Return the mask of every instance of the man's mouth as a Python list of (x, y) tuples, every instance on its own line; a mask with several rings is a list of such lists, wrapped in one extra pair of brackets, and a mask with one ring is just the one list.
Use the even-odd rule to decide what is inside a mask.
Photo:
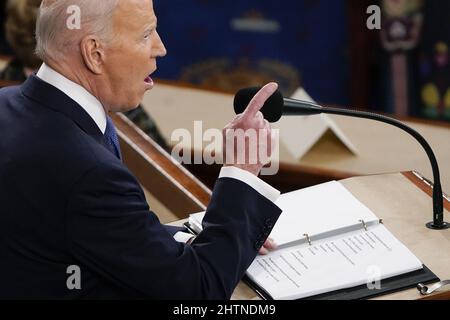
[(150, 75), (146, 77), (144, 81), (148, 84), (153, 85), (154, 83)]

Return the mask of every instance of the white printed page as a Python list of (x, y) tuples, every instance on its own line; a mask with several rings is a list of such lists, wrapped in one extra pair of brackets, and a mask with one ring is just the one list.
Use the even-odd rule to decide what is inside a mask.
[(341, 289), (348, 288), (370, 283), (377, 279), (381, 280), (380, 284), (382, 288), (384, 282), (380, 279), (385, 279), (421, 269), (422, 263), (380, 223), (367, 231), (363, 229), (315, 242), (310, 246), (306, 244), (277, 250), (265, 256), (258, 256), (247, 271), (247, 275), (275, 299), (285, 300), (298, 299)]
[(304, 233), (312, 237), (331, 231), (338, 230), (352, 226), (362, 226), (361, 220), (370, 223), (379, 220), (376, 215), (355, 197), (339, 182), (334, 181), (284, 194), (280, 197), (276, 203), (283, 211), (270, 235), (280, 247), (285, 245), (305, 238)]
[[(279, 247), (284, 247), (298, 241), (305, 240), (304, 234), (308, 234), (312, 238), (323, 234), (336, 232), (340, 234), (343, 229), (353, 226), (356, 228), (362, 227), (361, 219), (368, 224), (379, 220), (376, 215), (355, 197), (339, 182), (334, 181), (307, 188), (281, 195), (276, 203), (283, 211), (273, 229), (270, 235)], [(204, 212), (190, 215), (190, 221), (193, 226), (197, 227), (201, 227), (201, 222), (204, 216)]]

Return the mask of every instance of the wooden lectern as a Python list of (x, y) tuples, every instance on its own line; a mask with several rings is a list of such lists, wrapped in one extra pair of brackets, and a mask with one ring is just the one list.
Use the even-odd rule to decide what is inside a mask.
[[(450, 230), (434, 231), (426, 228), (425, 224), (432, 219), (432, 211), (431, 186), (418, 175), (412, 172), (366, 176), (357, 177), (341, 180), (342, 184), (356, 197), (384, 221), (385, 226), (442, 280), (450, 279)], [(143, 186), (157, 195), (182, 220), (174, 221), (172, 225), (182, 225), (189, 213), (204, 211), (210, 199), (211, 191), (174, 160), (133, 124), (124, 115), (117, 115), (113, 117), (117, 128), (125, 162), (138, 178)], [(429, 297), (422, 297), (416, 288), (382, 296), (375, 299), (450, 299), (450, 291), (439, 293)], [(236, 289), (232, 298), (238, 300), (258, 299), (258, 295), (242, 281)], [(448, 221), (450, 208), (450, 199), (446, 196), (445, 201), (446, 217)]]
[[(432, 219), (431, 185), (412, 172), (400, 173), (357, 177), (341, 180), (342, 184), (355, 196), (378, 216), (383, 219), (387, 228), (442, 280), (450, 279), (450, 230), (436, 231), (427, 229), (424, 225)], [(188, 171), (173, 159), (160, 147), (123, 115), (117, 114), (112, 117), (115, 123), (120, 140), (124, 161), (146, 189), (157, 195), (160, 201), (180, 219), (185, 219), (191, 213), (205, 210), (211, 196), (211, 191)], [(450, 291), (445, 291), (425, 298), (419, 294), (418, 289), (411, 289), (383, 296), (377, 299), (450, 299)], [(241, 282), (234, 292), (233, 299), (258, 299), (257, 294), (245, 284)], [(449, 221), (450, 199), (445, 195), (445, 218)], [(18, 83), (0, 82), (0, 87), (10, 85)], [(289, 175), (292, 181), (299, 178), (299, 175)], [(180, 225), (186, 220), (178, 220), (172, 225)]]
[[(262, 178), (283, 192), (294, 190), (332, 180), (340, 180), (351, 177), (386, 172), (399, 172), (417, 170), (428, 177), (432, 177), (429, 160), (420, 146), (412, 137), (395, 127), (371, 120), (337, 116), (330, 116), (357, 149), (359, 153), (355, 155), (342, 145), (336, 137), (326, 133), (302, 159), (296, 159), (290, 153), (284, 140), (280, 140), (280, 172), (276, 175)], [(221, 130), (235, 115), (233, 111), (233, 95), (205, 90), (200, 88), (172, 83), (158, 81), (152, 92), (144, 97), (143, 106), (151, 115), (169, 144), (176, 145), (179, 141), (170, 141), (174, 130), (182, 128), (189, 131), (194, 138), (194, 121), (202, 121), (203, 130), (214, 128)], [(401, 120), (422, 134), (432, 146), (441, 168), (441, 181), (443, 189), (450, 193), (450, 150), (447, 146), (450, 139), (450, 124), (446, 123), (409, 118)], [(191, 165), (188, 169), (204, 182), (211, 187), (219, 170), (218, 166)], [(302, 126), (302, 117), (293, 117), (286, 125), (290, 131), (295, 131), (295, 126)], [(202, 150), (190, 142), (182, 143), (197, 152)]]
[[(382, 218), (385, 226), (442, 280), (450, 279), (450, 230), (436, 231), (424, 227), (426, 223), (432, 220), (432, 209), (431, 186), (414, 172), (400, 173), (365, 176), (351, 178), (340, 181), (351, 193), (375, 213), (378, 217)], [(416, 288), (406, 290), (382, 296), (374, 299), (402, 300), (431, 299), (450, 300), (450, 291), (445, 291), (426, 297), (422, 296)], [(236, 289), (232, 298), (238, 300), (248, 300), (259, 299), (258, 294), (242, 281)], [(445, 207), (445, 217), (449, 219), (450, 205), (449, 199), (446, 195), (444, 199)], [(183, 221), (178, 221), (172, 225), (181, 225)], [(326, 200), (326, 194), (323, 199)]]
[(127, 118), (122, 114), (115, 114), (112, 118), (116, 126), (121, 146), (122, 153), (124, 161), (127, 166), (134, 174), (145, 188), (153, 194), (157, 195), (159, 201), (163, 203), (173, 214), (180, 218), (184, 218), (190, 213), (205, 210), (211, 196), (211, 191), (186, 169), (177, 162), (166, 152)]

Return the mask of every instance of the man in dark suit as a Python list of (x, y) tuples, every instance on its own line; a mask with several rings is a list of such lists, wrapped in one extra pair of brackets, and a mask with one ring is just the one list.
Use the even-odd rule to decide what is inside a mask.
[[(122, 162), (116, 133), (108, 113), (129, 110), (138, 105), (144, 93), (154, 85), (149, 75), (156, 69), (156, 58), (165, 55), (166, 51), (156, 31), (156, 18), (151, 0), (112, 0), (92, 1), (44, 0), (39, 14), (37, 29), (37, 52), (44, 62), (36, 76), (31, 76), (22, 86), (2, 89), (0, 97), (0, 299), (34, 298), (45, 299), (151, 298), (158, 299), (228, 299), (246, 270), (262, 247), (280, 213), (280, 209), (273, 203), (279, 195), (278, 191), (263, 183), (257, 176), (263, 165), (262, 161), (239, 163), (236, 156), (222, 169), (203, 223), (204, 231), (190, 244), (183, 243), (180, 234), (161, 225), (155, 214), (150, 211), (138, 182)], [(261, 130), (257, 143), (261, 149), (271, 143), (271, 129), (259, 111), (265, 101), (277, 88), (276, 84), (268, 84), (257, 94), (244, 113), (236, 117), (226, 129)], [(225, 152), (231, 152), (227, 139), (234, 139), (226, 135)], [(81, 13), (81, 20), (77, 29), (77, 12)], [(72, 12), (74, 16), (67, 17), (66, 12)]]

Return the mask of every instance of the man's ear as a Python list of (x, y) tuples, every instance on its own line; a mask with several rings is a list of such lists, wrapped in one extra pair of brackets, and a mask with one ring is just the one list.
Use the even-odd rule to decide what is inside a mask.
[(90, 35), (83, 38), (80, 45), (80, 49), (83, 60), (87, 68), (92, 72), (97, 75), (101, 74), (103, 71), (104, 58), (105, 58), (104, 48), (102, 44), (98, 38), (94, 36)]

